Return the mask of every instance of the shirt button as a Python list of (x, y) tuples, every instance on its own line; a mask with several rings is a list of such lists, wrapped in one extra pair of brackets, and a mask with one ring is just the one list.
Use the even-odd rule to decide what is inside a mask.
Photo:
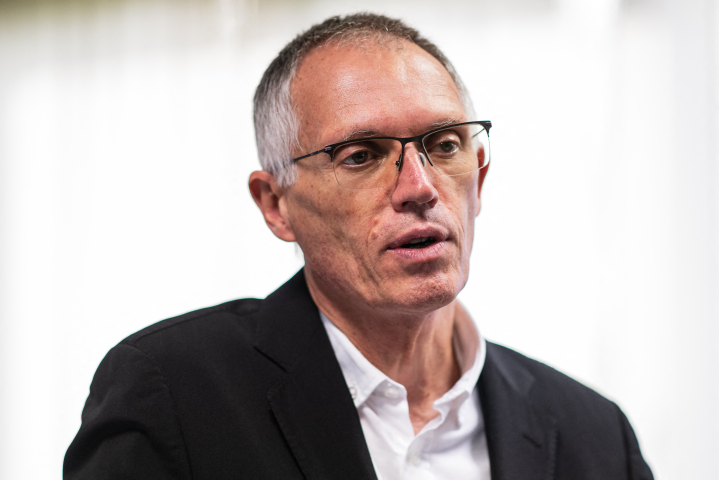
[(411, 451), (408, 455), (408, 459), (411, 464), (415, 466), (419, 466), (421, 463), (421, 457), (419, 453), (415, 451)]
[(356, 399), (357, 395), (357, 391), (356, 387), (352, 386), (350, 386), (349, 389), (349, 391), (353, 400)]

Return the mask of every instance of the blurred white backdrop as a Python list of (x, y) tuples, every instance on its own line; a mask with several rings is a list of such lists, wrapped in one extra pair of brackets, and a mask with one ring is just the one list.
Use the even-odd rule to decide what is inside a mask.
[(219, 0), (1, 1), (0, 11), (0, 479), (59, 479), (64, 452), (80, 425), (80, 414), (94, 370), (108, 349), (134, 331), (163, 318), (235, 298), (268, 295), (304, 263), (296, 248), (271, 236), (245, 187), (249, 173), (258, 167), (251, 116), (251, 97), (264, 69), (282, 46), (299, 32), (330, 15), (366, 10), (401, 17), (435, 41), (450, 57), (472, 92), (479, 117), (492, 120), (493, 157), (477, 228), (470, 281), (461, 296), (485, 336), (559, 368), (618, 402), (627, 412), (657, 479), (719, 479), (719, 141), (718, 129), (719, 6), (717, 0), (544, 0), (364, 1)]

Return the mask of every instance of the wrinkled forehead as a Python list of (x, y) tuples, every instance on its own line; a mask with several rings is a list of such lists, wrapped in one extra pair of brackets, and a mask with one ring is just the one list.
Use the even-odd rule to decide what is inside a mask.
[(300, 127), (304, 135), (319, 142), (339, 141), (345, 129), (362, 126), (391, 135), (409, 135), (412, 130), (417, 135), (426, 126), (451, 118), (466, 118), (460, 94), (450, 75), (440, 62), (417, 45), (402, 39), (383, 40), (368, 39), (360, 43), (330, 43), (314, 49), (304, 59), (299, 67), (291, 89), (293, 105), (300, 120)]

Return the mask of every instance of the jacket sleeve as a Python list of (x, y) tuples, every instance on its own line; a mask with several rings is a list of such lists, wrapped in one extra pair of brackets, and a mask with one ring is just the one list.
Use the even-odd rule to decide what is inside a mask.
[(170, 389), (162, 372), (151, 356), (134, 346), (121, 343), (110, 351), (101, 363), (91, 384), (90, 393), (82, 413), (82, 423), (79, 432), (66, 453), (63, 469), (63, 479), (68, 480), (158, 479), (188, 480), (192, 478), (188, 455), (180, 423), (176, 414)]
[(625, 414), (617, 407), (619, 413), (621, 425), (624, 437), (625, 446), (627, 450), (628, 468), (628, 478), (631, 480), (654, 480), (653, 475), (648, 465), (642, 456), (636, 435)]

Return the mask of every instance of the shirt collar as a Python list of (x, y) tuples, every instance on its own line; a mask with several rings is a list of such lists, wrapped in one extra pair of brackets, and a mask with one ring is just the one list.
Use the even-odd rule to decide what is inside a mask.
[(356, 407), (359, 408), (372, 394), (378, 386), (387, 380), (392, 381), (388, 377), (368, 361), (340, 329), (334, 325), (321, 311), (320, 316), (324, 325), (337, 358)]

